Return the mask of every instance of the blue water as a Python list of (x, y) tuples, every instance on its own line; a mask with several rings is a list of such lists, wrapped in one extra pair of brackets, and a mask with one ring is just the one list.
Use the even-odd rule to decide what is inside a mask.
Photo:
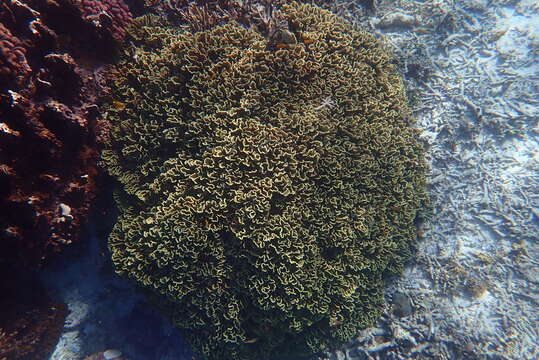
[(52, 295), (68, 304), (70, 314), (66, 320), (63, 332), (64, 336), (72, 336), (65, 347), (60, 345), (52, 359), (68, 359), (75, 354), (81, 358), (109, 349), (119, 349), (128, 360), (164, 360), (168, 359), (183, 360), (191, 360), (193, 355), (178, 329), (176, 329), (152, 307), (129, 281), (121, 278), (114, 272), (106, 245), (106, 238), (94, 233), (89, 238), (65, 252), (54, 265), (44, 271), (43, 278)]

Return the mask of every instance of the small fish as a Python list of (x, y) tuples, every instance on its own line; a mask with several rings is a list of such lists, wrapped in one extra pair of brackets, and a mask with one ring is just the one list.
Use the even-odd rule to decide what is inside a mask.
[(115, 108), (115, 109), (119, 111), (123, 111), (125, 108), (125, 103), (118, 101), (114, 100), (113, 99), (112, 104)]
[(257, 341), (260, 339), (258, 338), (251, 338), (253, 339), (248, 339), (243, 342), (247, 344), (258, 342)]

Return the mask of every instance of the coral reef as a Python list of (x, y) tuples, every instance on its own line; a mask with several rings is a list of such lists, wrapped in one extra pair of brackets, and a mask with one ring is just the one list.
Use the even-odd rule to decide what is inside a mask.
[[(49, 300), (42, 290), (38, 290), (35, 270), (64, 246), (78, 240), (80, 232), (96, 193), (99, 133), (102, 125), (97, 109), (97, 93), (103, 90), (104, 81), (107, 77), (105, 60), (110, 60), (123, 35), (122, 28), (130, 22), (129, 12), (121, 0), (102, 2), (104, 8), (92, 8), (93, 14), (110, 20), (106, 27), (104, 21), (96, 22), (83, 5), (69, 1), (10, 0), (0, 3), (0, 275), (2, 282), (10, 280), (9, 290), (2, 288), (1, 295), (2, 308), (11, 310), (0, 318), (0, 357), (23, 359), (43, 358), (56, 342), (65, 316), (65, 309)], [(32, 289), (32, 294), (24, 293), (25, 289)], [(29, 303), (27, 297), (33, 298), (35, 302)]]
[[(13, 277), (3, 277), (0, 286), (0, 306), (3, 310), (0, 314), (0, 359), (12, 359), (41, 360), (45, 358), (55, 346), (63, 326), (67, 311), (65, 304), (56, 302), (48, 297), (45, 291), (34, 277), (24, 275)], [(27, 286), (20, 286), (21, 282)]]
[(148, 11), (156, 13), (173, 24), (187, 27), (192, 31), (200, 31), (209, 29), (216, 25), (227, 23), (232, 21), (236, 21), (246, 27), (256, 27), (261, 32), (271, 36), (272, 31), (279, 20), (277, 9), (287, 0), (261, 0), (245, 1), (223, 0), (176, 0), (166, 1), (146, 0), (145, 4)]
[(138, 282), (178, 327), (185, 329), (194, 349), (209, 359), (262, 359), (304, 356), (340, 345), (379, 318), (383, 301), (384, 275), (399, 273), (416, 237), (416, 220), (426, 200), (424, 155), (408, 112), (403, 87), (386, 50), (373, 36), (357, 29), (331, 13), (309, 5), (290, 3), (277, 10), (287, 25), (273, 35), (234, 22), (195, 32), (166, 24), (152, 15), (137, 19), (130, 33), (130, 46), (125, 51), (108, 116), (112, 124), (111, 135), (102, 154), (108, 170), (120, 183), (115, 196), (121, 214), (108, 240), (117, 272)]
[[(267, 38), (271, 44), (278, 43), (283, 38), (282, 30), (286, 29), (288, 25), (286, 20), (278, 9), (289, 0), (256, 0), (246, 1), (224, 0), (171, 0), (167, 1), (145, 0), (147, 13), (155, 13), (166, 19), (172, 24), (186, 28), (193, 32), (208, 30), (218, 25), (234, 22), (241, 24), (244, 28), (252, 28)], [(332, 4), (335, 2), (324, 0), (311, 0), (302, 2), (324, 5)]]
[(125, 35), (125, 30), (130, 24), (132, 20), (132, 16), (126, 4), (121, 0), (70, 0), (70, 2), (78, 8), (81, 13), (83, 20), (93, 25), (103, 37), (110, 35), (117, 41), (122, 41)]
[[(103, 25), (91, 24), (90, 15), (83, 13), (85, 1), (75, 7), (69, 2), (7, 1), (0, 9), (0, 233), (2, 239), (0, 263), (7, 262), (20, 265), (39, 265), (48, 254), (77, 239), (80, 226), (84, 221), (96, 190), (98, 129), (97, 92), (102, 90), (104, 63), (98, 58), (106, 53), (86, 53), (82, 44), (91, 41), (93, 47), (104, 49), (100, 45), (107, 41), (102, 34)], [(123, 33), (121, 28), (129, 23), (129, 12), (121, 1), (111, 1), (98, 12), (102, 15), (110, 13), (111, 24), (109, 38), (121, 39)], [(93, 35), (84, 29), (83, 23), (97, 27)]]

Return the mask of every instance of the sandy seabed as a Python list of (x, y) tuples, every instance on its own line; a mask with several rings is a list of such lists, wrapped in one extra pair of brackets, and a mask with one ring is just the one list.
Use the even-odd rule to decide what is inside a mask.
[[(370, 13), (355, 15), (359, 20), (390, 43), (404, 77), (414, 114), (418, 122), (431, 166), (429, 186), (433, 211), (424, 231), (415, 259), (407, 268), (402, 278), (394, 281), (388, 289), (386, 313), (376, 327), (364, 330), (347, 348), (327, 355), (332, 359), (539, 359), (539, 246), (538, 242), (539, 226), (539, 3), (534, 1), (474, 0), (449, 1), (380, 1)], [(348, 7), (348, 15), (354, 16), (354, 7)]]

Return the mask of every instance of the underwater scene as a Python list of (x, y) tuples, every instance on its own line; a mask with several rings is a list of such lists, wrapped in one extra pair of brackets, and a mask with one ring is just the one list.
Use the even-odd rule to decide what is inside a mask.
[(539, 2), (529, 0), (0, 0), (0, 360), (480, 360), (531, 360), (539, 358)]

